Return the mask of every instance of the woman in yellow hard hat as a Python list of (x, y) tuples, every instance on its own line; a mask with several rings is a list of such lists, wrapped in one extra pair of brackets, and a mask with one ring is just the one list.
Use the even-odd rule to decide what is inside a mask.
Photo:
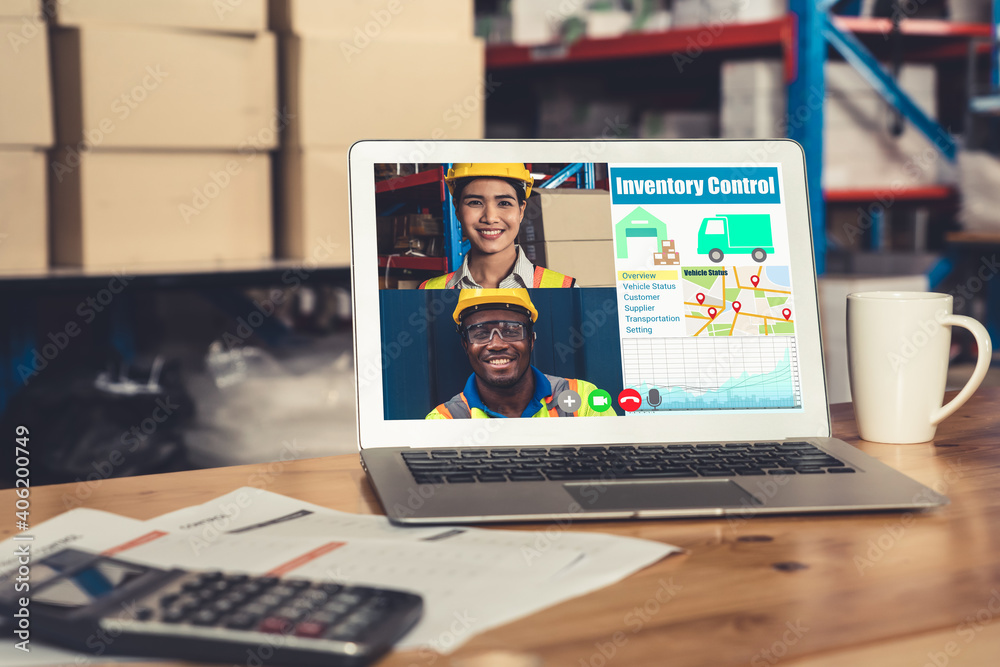
[(453, 198), (454, 205), (464, 236), (470, 240), (470, 249), (457, 271), (429, 279), (420, 285), (420, 289), (480, 288), (573, 287), (575, 279), (533, 264), (515, 242), (534, 180), (530, 173), (521, 163), (456, 163), (448, 172), (445, 179)]

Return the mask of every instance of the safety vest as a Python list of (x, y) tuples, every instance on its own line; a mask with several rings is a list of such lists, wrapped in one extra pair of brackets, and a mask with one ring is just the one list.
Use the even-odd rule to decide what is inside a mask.
[[(540, 266), (536, 266), (533, 275), (533, 288), (555, 288), (572, 287), (575, 281), (572, 277), (550, 270)], [(419, 285), (419, 289), (445, 289), (456, 272), (446, 274), (429, 279)]]
[[(570, 413), (563, 410), (557, 402), (557, 398), (563, 391), (570, 389), (577, 392), (581, 398), (581, 409), (587, 406), (587, 397), (597, 388), (593, 384), (581, 380), (564, 378), (545, 374), (552, 388), (552, 392), (542, 407), (533, 417), (559, 417), (578, 416), (580, 410)], [(471, 408), (463, 392), (435, 408), (427, 418), (434, 419), (489, 418), (489, 414), (478, 408)], [(615, 414), (612, 411), (600, 414)]]

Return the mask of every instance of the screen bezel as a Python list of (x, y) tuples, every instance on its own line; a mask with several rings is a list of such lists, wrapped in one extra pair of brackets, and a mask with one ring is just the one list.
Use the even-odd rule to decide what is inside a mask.
[[(803, 150), (798, 143), (788, 139), (762, 140), (596, 140), (360, 141), (349, 151), (353, 303), (358, 442), (360, 448), (391, 447), (517, 446), (571, 444), (653, 444), (663, 442), (702, 442), (724, 440), (778, 440), (793, 437), (829, 437), (831, 428), (823, 360), (814, 258)], [(694, 413), (636, 414), (614, 419), (558, 420), (517, 419), (503, 420), (387, 420), (383, 419), (382, 344), (379, 328), (379, 302), (374, 169), (377, 163), (440, 163), (477, 161), (543, 163), (590, 162), (613, 163), (780, 165), (788, 229), (791, 276), (795, 299), (802, 405), (800, 410), (720, 411)], [(647, 419), (670, 420), (655, 424)]]

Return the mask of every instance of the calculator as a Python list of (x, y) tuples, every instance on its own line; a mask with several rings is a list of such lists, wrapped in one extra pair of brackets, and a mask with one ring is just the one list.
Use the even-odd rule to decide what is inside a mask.
[(74, 549), (65, 549), (31, 564), (30, 592), (15, 592), (16, 571), (0, 581), (0, 608), (8, 620), (22, 606), (20, 598), (27, 597), (32, 636), (94, 656), (113, 654), (247, 664), (278, 664), (291, 666), (365, 666), (383, 654), (419, 620), (423, 606), (421, 596), (404, 591), (311, 580), (207, 571), (165, 570)]

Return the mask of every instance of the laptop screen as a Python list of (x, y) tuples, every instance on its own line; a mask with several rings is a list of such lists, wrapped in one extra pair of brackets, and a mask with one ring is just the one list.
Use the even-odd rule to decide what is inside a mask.
[[(455, 445), (455, 433), (486, 433), (490, 444), (523, 441), (526, 433), (541, 443), (570, 434), (574, 441), (613, 439), (614, 434), (650, 442), (721, 431), (730, 439), (800, 435), (822, 435), (827, 416), (801, 153), (792, 167), (779, 157), (769, 160), (618, 159), (601, 162), (542, 162), (530, 155), (512, 162), (459, 162), (404, 163), (375, 160), (367, 165), (352, 165), (353, 229), (361, 410), (388, 427), (381, 432), (411, 435), (421, 444)], [(365, 201), (373, 202), (374, 233), (359, 244), (358, 216), (359, 168), (367, 170)], [(378, 363), (365, 363), (364, 352), (378, 335)], [(377, 301), (378, 330), (360, 311), (375, 306)], [(374, 406), (376, 384), (380, 389), (382, 405)]]
[(374, 174), (379, 250), (379, 303), (383, 351), (390, 356), (402, 340), (427, 351), (426, 357), (401, 359), (383, 366), (384, 418), (392, 419), (518, 418), (652, 414), (798, 410), (802, 408), (796, 339), (795, 292), (792, 285), (780, 166), (574, 163), (453, 163), (416, 165), (376, 164)]

